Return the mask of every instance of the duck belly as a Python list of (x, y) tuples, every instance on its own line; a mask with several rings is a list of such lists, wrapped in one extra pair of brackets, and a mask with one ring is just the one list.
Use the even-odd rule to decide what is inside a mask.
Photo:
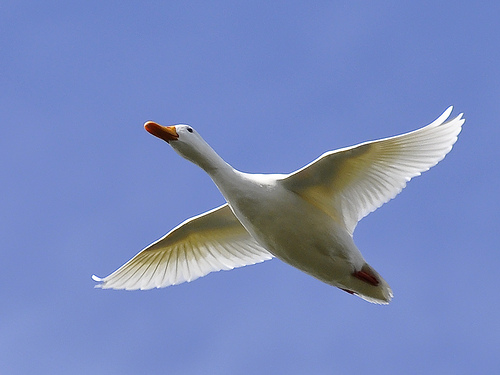
[(360, 269), (365, 262), (361, 254), (355, 245), (352, 238), (342, 226), (324, 212), (304, 200), (292, 192), (287, 192), (274, 199), (247, 199), (240, 201), (232, 207), (235, 214), (252, 236), (266, 249), (279, 259), (328, 284), (343, 287), (342, 280), (348, 278), (356, 269)]

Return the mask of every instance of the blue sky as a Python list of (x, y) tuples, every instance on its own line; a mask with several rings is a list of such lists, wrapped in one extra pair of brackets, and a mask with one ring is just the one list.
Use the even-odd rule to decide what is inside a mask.
[[(498, 212), (499, 208), (500, 28), (498, 2), (279, 2), (119, 2), (39, 2), (3, 1), (0, 6), (1, 195), (0, 368), (8, 374), (128, 374), (242, 374), (271, 373), (470, 374), (500, 369)], [(389, 306), (376, 306), (322, 283), (277, 260), (228, 272), (219, 272), (190, 283), (159, 290), (132, 292), (93, 289), (92, 274), (107, 275), (145, 246), (187, 218), (222, 204), (223, 198), (203, 171), (178, 156), (165, 144), (144, 131), (142, 124), (149, 119), (164, 124), (189, 123), (234, 167), (249, 172), (292, 172), (328, 150), (413, 130), (436, 119), (451, 104), (457, 113), (465, 112), (466, 122), (455, 148), (439, 165), (412, 181), (399, 197), (359, 222), (354, 239), (364, 255), (391, 285), (396, 297)]]

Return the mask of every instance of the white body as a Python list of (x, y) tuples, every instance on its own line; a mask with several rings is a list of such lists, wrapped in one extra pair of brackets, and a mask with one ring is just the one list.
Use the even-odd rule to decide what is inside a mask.
[(353, 239), (341, 224), (335, 221), (324, 212), (295, 193), (285, 188), (282, 183), (283, 175), (253, 175), (232, 170), (227, 173), (210, 175), (228, 202), (234, 214), (252, 236), (260, 244), (277, 258), (333, 286), (349, 289), (352, 279), (352, 272), (361, 269), (365, 262), (361, 253), (354, 244)]

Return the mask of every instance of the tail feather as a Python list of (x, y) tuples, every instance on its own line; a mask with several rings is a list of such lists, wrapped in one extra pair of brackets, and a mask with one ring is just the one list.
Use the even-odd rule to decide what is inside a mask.
[(354, 273), (342, 281), (341, 289), (351, 294), (354, 294), (369, 302), (379, 304), (388, 304), (391, 300), (393, 296), (392, 290), (386, 281), (382, 278), (378, 272), (369, 265), (365, 263), (360, 271)]

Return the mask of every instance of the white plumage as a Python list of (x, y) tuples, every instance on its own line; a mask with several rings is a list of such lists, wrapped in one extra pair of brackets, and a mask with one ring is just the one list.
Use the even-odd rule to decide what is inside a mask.
[(101, 288), (126, 289), (147, 289), (163, 287), (193, 280), (214, 271), (225, 270), (261, 262), (274, 256), (320, 280), (375, 303), (389, 303), (393, 293), (386, 281), (366, 262), (354, 243), (352, 236), (358, 221), (397, 195), (406, 185), (408, 181), (438, 163), (452, 148), (464, 122), (462, 114), (450, 120), (451, 106), (436, 120), (429, 125), (409, 133), (328, 152), (296, 172), (289, 174), (250, 174), (237, 171), (219, 157), (192, 127), (185, 125), (164, 127), (149, 121), (144, 127), (152, 134), (165, 140), (182, 156), (198, 165), (208, 173), (226, 199), (227, 204), (185, 221), (162, 238), (147, 247), (112, 274), (104, 278), (93, 277)]

